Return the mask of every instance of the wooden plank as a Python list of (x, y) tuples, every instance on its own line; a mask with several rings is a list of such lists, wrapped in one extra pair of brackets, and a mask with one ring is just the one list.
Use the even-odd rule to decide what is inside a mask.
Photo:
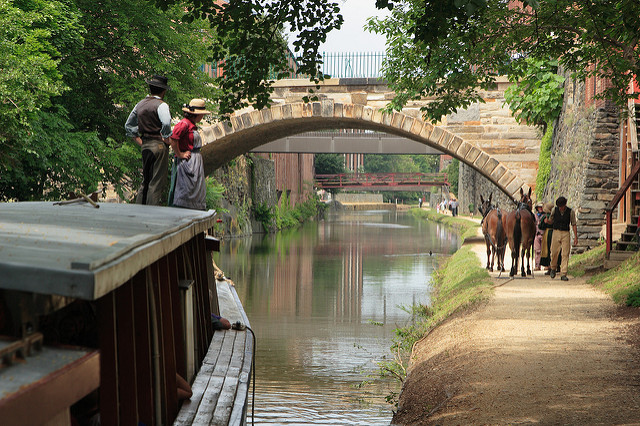
[[(177, 392), (176, 371), (177, 373), (175, 351), (176, 342), (173, 329), (173, 302), (171, 299), (171, 283), (169, 279), (169, 266), (166, 256), (157, 262), (159, 275), (158, 290), (156, 294), (159, 310), (158, 314), (159, 330), (162, 336), (162, 342), (160, 346), (161, 356), (161, 366), (162, 374), (165, 385), (164, 398), (166, 414), (167, 417), (163, 423), (171, 422), (176, 417), (178, 410)], [(182, 347), (183, 341), (177, 343)], [(174, 282), (176, 288), (178, 283)]]
[(222, 377), (211, 375), (207, 387), (193, 421), (193, 426), (200, 426), (209, 425), (213, 417), (214, 412), (221, 390), (223, 387), (224, 377)]
[(189, 400), (184, 401), (180, 410), (174, 422), (174, 425), (191, 425), (198, 411), (198, 409), (205, 394), (214, 368), (213, 363), (208, 365), (204, 365), (195, 379), (191, 386), (193, 394)]
[(211, 258), (210, 254), (207, 250), (205, 241), (206, 237), (205, 233), (201, 233), (196, 236), (198, 255), (199, 272), (201, 279), (200, 285), (203, 298), (204, 317), (208, 319), (205, 321), (206, 337), (207, 342), (210, 340), (214, 332), (211, 320), (211, 305), (209, 301), (210, 278), (208, 265), (206, 264), (211, 263)]
[(239, 378), (238, 386), (236, 390), (236, 396), (232, 410), (228, 420), (228, 425), (240, 425), (245, 423), (247, 413), (248, 401), (247, 403), (250, 379), (248, 374), (242, 373)]
[(206, 354), (209, 345), (210, 337), (207, 333), (207, 322), (211, 324), (210, 314), (207, 318), (205, 311), (205, 306), (208, 305), (208, 291), (205, 296), (202, 289), (202, 279), (200, 266), (201, 260), (198, 251), (197, 236), (191, 240), (187, 246), (189, 257), (192, 261), (191, 266), (192, 277), (195, 281), (196, 308), (195, 306), (197, 330), (197, 338), (200, 343), (198, 360), (202, 360)]
[[(180, 425), (192, 424), (199, 425), (219, 424), (224, 425), (243, 424), (245, 420), (251, 379), (254, 343), (249, 331), (223, 330), (214, 333), (207, 353), (202, 362), (202, 367), (192, 386), (194, 393), (192, 400), (184, 403), (175, 424)], [(232, 288), (233, 297), (229, 297), (229, 302), (238, 305), (239, 317), (242, 321), (248, 323), (248, 319), (245, 314), (236, 292)]]
[(246, 339), (246, 332), (238, 332), (232, 329), (228, 334), (233, 335), (233, 339), (227, 339), (235, 344), (230, 352), (231, 355), (225, 371), (225, 379), (214, 413), (212, 424), (219, 425), (227, 425), (236, 402), (237, 390), (240, 380), (242, 367), (244, 363), (244, 351)]
[(203, 366), (192, 386), (194, 394), (189, 403), (185, 402), (177, 418), (181, 420), (175, 424), (190, 424), (185, 422), (192, 421), (194, 425), (199, 424), (209, 424), (221, 393), (229, 365), (234, 357), (233, 350), (234, 343), (236, 339), (235, 332), (229, 331), (223, 331), (215, 333), (209, 350), (203, 361)]
[(182, 323), (183, 319), (183, 315), (180, 300), (179, 280), (177, 266), (177, 259), (174, 251), (166, 257), (169, 269), (170, 293), (170, 299), (172, 302), (173, 324), (175, 355), (176, 371), (184, 378), (188, 380), (186, 376), (186, 363), (185, 342)]
[(233, 408), (233, 404), (235, 400), (235, 394), (238, 383), (238, 376), (228, 375), (225, 379), (215, 408), (213, 413), (213, 417), (210, 424), (215, 425), (228, 425), (230, 416)]
[[(29, 358), (24, 362), (8, 368), (12, 375), (30, 379), (29, 384), (24, 384), (16, 391), (11, 393), (0, 400), (0, 423), (4, 426), (16, 426), (38, 424), (44, 424), (63, 411), (67, 411), (70, 406), (100, 386), (100, 356), (98, 351), (89, 352), (84, 350), (50, 347), (45, 347), (42, 352)], [(5, 380), (10, 380), (5, 376)]]
[(216, 364), (213, 375), (225, 376), (228, 369), (233, 356), (233, 348), (235, 341), (236, 334), (229, 331), (225, 331), (224, 335), (224, 339), (222, 345)]
[(137, 391), (135, 360), (135, 350), (132, 354), (132, 349), (135, 348), (134, 329), (134, 314), (133, 295), (131, 282), (120, 287), (115, 291), (116, 315), (116, 322), (117, 328), (116, 332), (117, 346), (118, 382), (118, 386), (120, 421), (124, 424), (137, 424), (138, 422), (136, 389)]
[(116, 340), (115, 297), (113, 293), (110, 293), (97, 300), (100, 350), (100, 415), (102, 423), (108, 425), (115, 425), (119, 424), (118, 396), (118, 374), (116, 352)]
[(149, 425), (155, 424), (154, 401), (153, 396), (154, 392), (153, 388), (151, 328), (149, 312), (148, 289), (148, 275), (146, 269), (139, 272), (132, 280), (134, 303), (135, 354), (136, 362), (137, 379), (136, 383), (137, 387), (139, 422)]
[(241, 424), (246, 417), (246, 410), (248, 405), (247, 401), (250, 382), (251, 384), (251, 375), (253, 368), (252, 362), (254, 345), (253, 338), (250, 331), (238, 332), (245, 334), (245, 342), (244, 353), (242, 356), (243, 362), (239, 380), (240, 380), (236, 394), (236, 399), (231, 417), (229, 420), (229, 424)]
[(49, 202), (4, 203), (0, 217), (0, 274), (7, 279), (0, 282), (0, 287), (45, 294), (57, 294), (89, 300), (95, 300), (130, 280), (138, 271), (191, 239), (195, 234), (203, 232), (214, 224), (214, 212), (200, 212), (149, 206), (104, 203), (100, 209), (86, 208), (80, 205), (54, 206)]

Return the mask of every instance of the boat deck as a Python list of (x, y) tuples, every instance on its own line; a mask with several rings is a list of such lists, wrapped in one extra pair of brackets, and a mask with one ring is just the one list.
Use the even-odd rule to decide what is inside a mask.
[[(200, 369), (192, 385), (193, 395), (190, 400), (184, 402), (173, 425), (240, 425), (245, 423), (247, 402), (254, 347), (253, 337), (248, 329), (240, 330), (216, 330)], [(227, 281), (216, 281), (221, 316), (228, 319), (232, 324), (238, 321), (245, 326), (249, 326), (248, 320), (236, 293), (235, 288), (229, 285)]]

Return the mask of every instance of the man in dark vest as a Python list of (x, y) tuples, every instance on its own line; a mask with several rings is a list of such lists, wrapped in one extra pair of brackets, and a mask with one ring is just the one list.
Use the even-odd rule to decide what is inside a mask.
[(570, 229), (573, 228), (574, 240), (574, 246), (578, 244), (577, 233), (577, 223), (575, 213), (572, 209), (567, 207), (567, 199), (561, 196), (556, 201), (556, 206), (552, 211), (549, 219), (545, 219), (546, 224), (552, 224), (553, 230), (551, 245), (551, 257), (550, 274), (551, 278), (555, 278), (558, 262), (559, 253), (562, 253), (561, 262), (561, 279), (568, 282), (567, 271), (571, 245), (570, 238)]
[(135, 105), (129, 116), (125, 125), (126, 135), (132, 137), (142, 149), (143, 180), (136, 199), (136, 204), (157, 205), (166, 204), (162, 198), (163, 194), (168, 187), (168, 152), (169, 138), (172, 134), (171, 125), (171, 118), (169, 107), (163, 100), (166, 92), (169, 88), (167, 78), (155, 74), (152, 79), (147, 81), (151, 93)]

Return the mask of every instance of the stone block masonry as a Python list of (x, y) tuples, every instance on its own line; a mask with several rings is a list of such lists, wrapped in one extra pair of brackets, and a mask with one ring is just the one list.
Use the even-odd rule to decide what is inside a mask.
[(544, 200), (553, 202), (561, 195), (567, 197), (569, 206), (576, 209), (579, 245), (573, 251), (580, 252), (597, 244), (600, 237), (600, 232), (605, 222), (604, 208), (612, 198), (619, 186), (619, 129), (620, 125), (617, 108), (611, 104), (603, 104), (597, 107), (585, 105), (585, 83), (567, 78), (565, 84), (565, 96), (561, 116), (554, 130), (551, 161), (552, 165), (549, 180), (544, 193)]

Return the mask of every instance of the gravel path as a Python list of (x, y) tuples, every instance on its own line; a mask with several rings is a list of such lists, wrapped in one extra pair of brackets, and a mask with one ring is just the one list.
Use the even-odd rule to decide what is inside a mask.
[[(584, 279), (572, 278), (567, 283), (535, 271), (535, 277), (508, 279), (508, 271), (499, 278), (497, 273), (492, 273), (496, 286), (495, 295), (488, 303), (465, 315), (453, 318), (435, 330), (416, 346), (415, 357), (401, 396), (398, 413), (394, 418), (394, 424), (486, 425), (531, 424), (559, 424), (582, 425), (640, 424), (639, 323), (636, 309), (618, 307), (605, 295), (586, 284)], [(484, 245), (473, 244), (483, 266), (487, 263)], [(507, 252), (507, 267), (512, 263)]]

